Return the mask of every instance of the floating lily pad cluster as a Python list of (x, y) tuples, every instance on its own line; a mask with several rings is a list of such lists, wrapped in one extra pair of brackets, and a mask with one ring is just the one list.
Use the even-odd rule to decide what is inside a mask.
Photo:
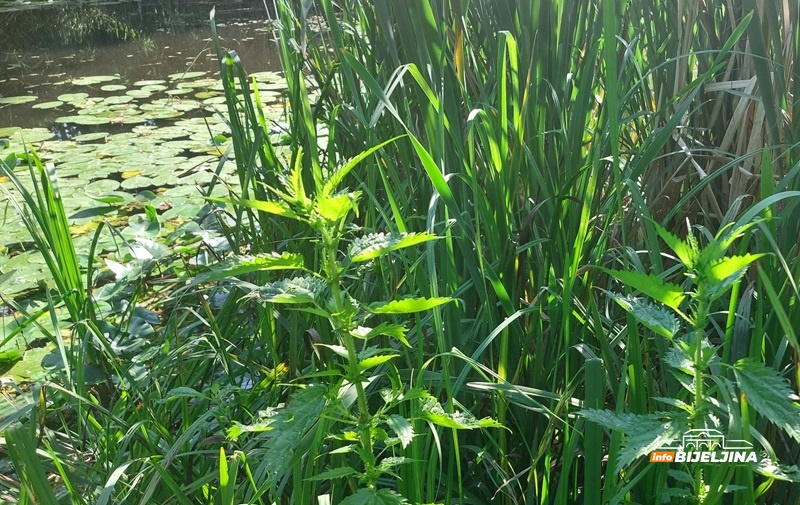
[[(61, 193), (79, 253), (88, 253), (91, 238), (90, 233), (102, 219), (109, 221), (131, 238), (147, 233), (147, 226), (142, 226), (143, 209), (147, 204), (158, 210), (162, 226), (157, 229), (162, 235), (197, 217), (205, 203), (200, 192), (217, 174), (235, 189), (238, 184), (230, 141), (230, 132), (224, 121), (225, 100), (220, 82), (204, 72), (188, 71), (156, 79), (124, 82), (117, 76), (92, 76), (79, 78), (59, 84), (63, 91), (54, 99), (40, 100), (33, 95), (0, 98), (0, 107), (29, 107), (34, 115), (37, 110), (56, 111), (63, 114), (55, 119), (56, 124), (33, 128), (0, 127), (0, 157), (23, 152), (26, 144), (33, 145), (44, 162), (54, 162)], [(49, 277), (43, 261), (32, 247), (28, 233), (14, 210), (3, 216), (3, 233), (0, 237), (0, 275), (13, 270), (14, 274), (0, 286), (3, 295), (14, 296), (35, 288), (38, 282)], [(278, 73), (262, 72), (255, 75), (267, 118), (275, 123), (275, 135), (279, 133), (283, 108), (278, 101), (286, 83)], [(15, 173), (27, 185), (32, 185), (26, 166), (19, 165)], [(111, 251), (117, 246), (109, 234), (100, 245)], [(224, 196), (227, 191), (222, 184), (215, 186), (212, 196)], [(0, 183), (10, 190), (9, 182), (0, 176)]]

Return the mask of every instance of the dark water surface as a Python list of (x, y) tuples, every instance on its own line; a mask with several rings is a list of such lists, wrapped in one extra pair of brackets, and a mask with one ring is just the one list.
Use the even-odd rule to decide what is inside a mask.
[[(63, 115), (63, 111), (32, 108), (37, 103), (53, 101), (60, 95), (77, 91), (71, 81), (83, 77), (101, 75), (118, 75), (119, 79), (113, 82), (128, 85), (136, 81), (167, 79), (169, 75), (187, 71), (205, 71), (209, 77), (218, 77), (219, 68), (210, 39), (210, 29), (205, 26), (193, 28), (177, 33), (158, 32), (140, 39), (80, 48), (59, 48), (0, 51), (0, 96), (8, 97), (25, 95), (36, 96), (36, 101), (23, 104), (0, 105), (0, 128), (7, 126), (61, 128), (53, 122), (58, 117)], [(265, 20), (233, 21), (217, 26), (224, 48), (237, 50), (249, 73), (279, 69), (279, 60), (273, 40), (273, 35)], [(85, 86), (81, 86), (79, 91), (87, 91)]]

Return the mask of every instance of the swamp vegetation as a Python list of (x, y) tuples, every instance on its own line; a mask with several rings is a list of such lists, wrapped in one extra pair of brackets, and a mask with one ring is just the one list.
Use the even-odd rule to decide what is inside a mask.
[[(9, 503), (270, 504), (705, 504), (800, 503), (800, 403), (797, 395), (800, 315), (800, 78), (800, 4), (767, 0), (671, 2), (652, 0), (277, 1), (271, 23), (282, 71), (252, 73), (230, 42), (219, 38), (212, 11), (210, 33), (220, 80), (188, 70), (148, 82), (123, 83), (118, 75), (82, 78), (89, 89), (40, 103), (59, 112), (57, 124), (83, 127), (78, 136), (18, 127), (0, 129), (6, 223), (23, 223), (0, 263), (0, 287), (5, 314), (0, 343), (4, 404), (0, 409), (0, 499)], [(755, 448), (757, 463), (651, 463), (647, 456), (702, 428)], [(23, 253), (43, 266), (35, 280), (17, 274)], [(0, 106), (23, 106), (32, 93), (0, 97)], [(42, 373), (35, 377), (9, 373), (33, 360)], [(129, 120), (137, 124), (131, 132), (109, 131)], [(172, 196), (190, 201), (177, 211)]]

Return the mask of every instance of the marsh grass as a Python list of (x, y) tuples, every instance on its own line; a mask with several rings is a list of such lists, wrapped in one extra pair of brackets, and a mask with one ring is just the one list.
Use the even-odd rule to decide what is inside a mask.
[[(361, 211), (339, 231), (423, 232), (440, 237), (380, 259), (342, 280), (348, 294), (360, 300), (452, 297), (458, 301), (412, 316), (403, 346), (383, 341), (398, 357), (363, 374), (363, 391), (339, 387), (338, 377), (356, 377), (351, 363), (330, 352), (341, 336), (319, 308), (301, 311), (249, 300), (246, 290), (184, 260), (167, 301), (168, 316), (152, 329), (145, 378), (117, 382), (118, 392), (101, 403), (92, 392), (48, 384), (49, 396), (6, 438), (24, 491), (9, 490), (20, 502), (51, 499), (39, 485), (42, 475), (60, 475), (62, 484), (53, 486), (57, 501), (79, 503), (263, 503), (368, 502), (372, 498), (423, 503), (739, 503), (797, 503), (796, 406), (788, 407), (787, 422), (775, 426), (739, 381), (744, 362), (769, 369), (769, 391), (796, 394), (798, 379), (798, 172), (798, 5), (757, 0), (671, 4), (661, 2), (391, 1), (278, 1), (276, 28), (287, 85), (289, 155), (278, 155), (242, 61), (218, 48), (241, 193), (214, 200), (222, 232), (236, 253), (292, 252), (314, 273), (345, 259), (344, 249), (320, 247), (320, 238), (295, 218), (303, 202), (281, 203), (276, 188), (317, 188), (350, 159), (361, 163), (336, 183), (362, 194)], [(664, 236), (697, 236), (706, 245), (726, 229), (754, 223), (719, 256), (764, 255), (733, 280), (690, 329), (710, 342), (709, 366), (690, 382), (670, 370), (671, 352), (683, 333), (669, 337), (625, 311), (609, 293), (635, 297), (644, 287), (608, 272), (634, 272), (686, 290), (685, 305), (698, 298)], [(730, 420), (730, 430), (752, 438), (776, 465), (707, 471), (630, 459), (631, 438), (617, 425), (578, 414), (588, 409), (648, 420), (684, 404), (711, 405)], [(406, 384), (431, 392), (444, 417), (430, 417), (414, 401), (393, 406), (416, 434), (393, 455), (407, 459), (376, 479), (359, 481), (357, 473), (329, 473), (359, 461), (374, 464), (365, 448), (384, 434), (354, 430), (361, 449), (342, 450), (347, 429), (324, 435), (339, 420), (377, 411), (385, 401), (382, 393)], [(291, 457), (278, 477), (263, 460), (276, 446), (266, 420), (276, 415), (292, 442)], [(464, 430), (444, 420), (458, 410), (498, 421), (506, 430)], [(270, 268), (230, 270), (251, 286), (270, 285), (279, 279)], [(317, 391), (343, 409), (335, 416), (313, 408)], [(78, 444), (72, 410), (83, 409), (86, 431)], [(227, 436), (235, 425), (257, 431), (239, 441)], [(20, 456), (33, 446), (51, 447), (34, 458)], [(48, 208), (43, 202), (30, 200), (30, 209)]]

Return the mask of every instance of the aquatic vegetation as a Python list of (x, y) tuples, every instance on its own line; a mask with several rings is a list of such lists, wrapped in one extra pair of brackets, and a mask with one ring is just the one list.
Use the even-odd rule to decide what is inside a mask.
[[(274, 28), (283, 72), (248, 73), (241, 53), (223, 48), (211, 24), (220, 77), (196, 68), (133, 79), (64, 77), (56, 95), (34, 88), (11, 95), (41, 98), (0, 108), (27, 107), (63, 120), (58, 129), (0, 129), (7, 177), (17, 195), (31, 194), (54, 180), (26, 174), (25, 141), (51, 164), (62, 194), (61, 236), (75, 247), (60, 249), (77, 269), (88, 314), (67, 305), (78, 283), (37, 286), (40, 298), (10, 300), (16, 325), (36, 326), (41, 342), (12, 341), (2, 357), (30, 380), (28, 356), (40, 357), (47, 382), (11, 383), (9, 405), (0, 412), (9, 481), (0, 480), (0, 491), (19, 501), (97, 503), (477, 503), (798, 503), (798, 330), (800, 326), (798, 242), (798, 114), (795, 41), (800, 40), (797, 5), (750, 2), (661, 3), (656, 2), (378, 1), (278, 1)], [(45, 263), (50, 274), (60, 263), (22, 232), (13, 232), (0, 265), (0, 290), (28, 263)], [(738, 443), (755, 456), (719, 466), (719, 436)], [(681, 450), (687, 445), (709, 457), (667, 459), (662, 449)], [(31, 199), (26, 206), (46, 219), (48, 206)], [(90, 354), (89, 366), (69, 357), (68, 349)], [(718, 439), (683, 439), (697, 429)], [(68, 358), (46, 362), (47, 352)]]

